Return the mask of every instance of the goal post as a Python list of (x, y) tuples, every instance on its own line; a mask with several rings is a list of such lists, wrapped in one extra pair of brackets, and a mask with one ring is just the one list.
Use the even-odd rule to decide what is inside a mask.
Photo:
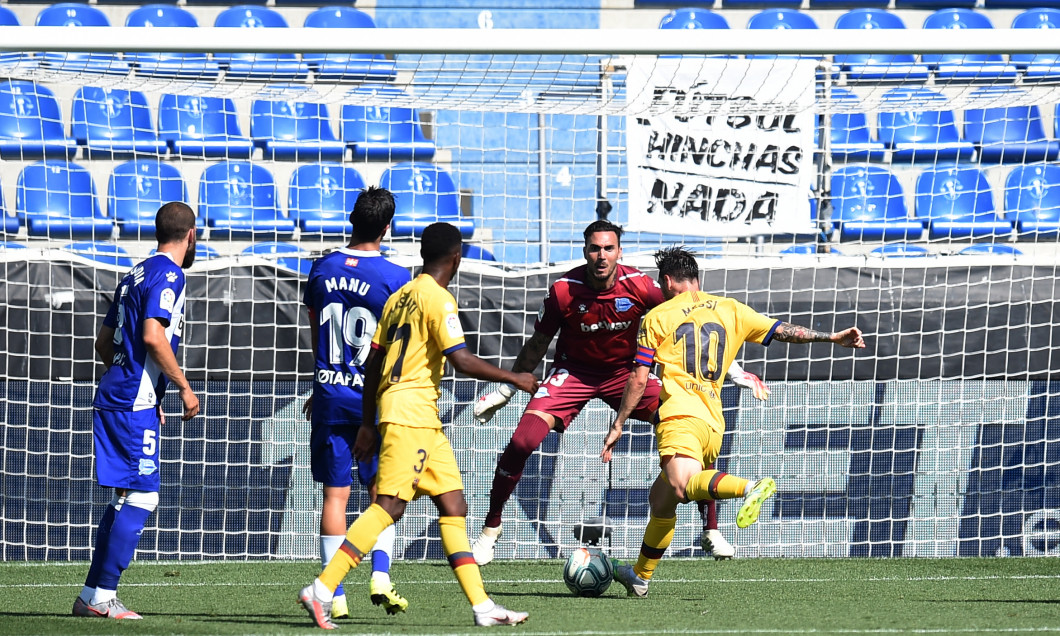
[[(344, 243), (346, 191), (383, 182), (412, 205), (386, 242), (388, 256), (411, 269), (419, 263), (414, 222), (436, 214), (464, 228), (471, 251), (453, 285), (471, 350), (504, 367), (513, 364), (551, 282), (582, 260), (582, 229), (600, 216), (624, 226), (624, 262), (654, 273), (653, 250), (684, 243), (699, 255), (705, 290), (734, 297), (771, 316), (820, 329), (861, 326), (870, 348), (853, 354), (818, 345), (747, 346), (738, 359), (774, 389), (763, 404), (729, 384), (722, 392), (728, 423), (718, 468), (745, 477), (775, 476), (780, 492), (751, 530), (735, 530), (735, 504), (719, 503), (721, 529), (742, 556), (972, 556), (1057, 554), (1060, 490), (1060, 358), (1057, 354), (1059, 196), (1060, 41), (1050, 30), (830, 30), (567, 30), (285, 29), (0, 27), (0, 206), (6, 209), (0, 264), (0, 420), (4, 425), (1, 559), (87, 559), (95, 520), (108, 499), (92, 481), (90, 403), (97, 375), (91, 343), (118, 277), (153, 247), (150, 223), (118, 211), (157, 195), (154, 186), (184, 197), (203, 219), (203, 252), (189, 273), (188, 323), (179, 359), (204, 404), (202, 417), (163, 430), (161, 503), (140, 545), (140, 559), (316, 559), (320, 495), (309, 474), (308, 425), (301, 413), (312, 375), (301, 290), (310, 259)], [(607, 519), (606, 549), (617, 558), (636, 557), (647, 512), (647, 492), (658, 470), (650, 424), (634, 422), (610, 466), (597, 458), (612, 409), (594, 400), (562, 435), (552, 435), (532, 458), (506, 512), (499, 558), (549, 558), (579, 546), (576, 529)], [(527, 401), (522, 394), (485, 426), (475, 422), (469, 405), (492, 387), (448, 373), (440, 411), (463, 471), (472, 533), (483, 519), (496, 463)], [(398, 556), (410, 559), (441, 557), (434, 511), (420, 500), (398, 525)], [(700, 522), (693, 506), (682, 506), (672, 554), (698, 557)], [(172, 96), (177, 119), (215, 108), (224, 121), (219, 138), (165, 123)], [(77, 200), (77, 224), (32, 202), (56, 189)], [(28, 116), (61, 137), (38, 145), (23, 123), (5, 138), (2, 120)], [(217, 217), (225, 207), (249, 196), (248, 216)], [(379, 123), (401, 124), (379, 140), (360, 133)], [(312, 217), (307, 208), (334, 195), (339, 206)], [(177, 54), (152, 67), (138, 53)], [(367, 505), (364, 494), (351, 497), (351, 516)]]

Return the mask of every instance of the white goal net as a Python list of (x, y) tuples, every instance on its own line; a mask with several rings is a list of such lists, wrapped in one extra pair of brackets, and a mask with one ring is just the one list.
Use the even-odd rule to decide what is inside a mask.
[[(744, 477), (774, 476), (780, 490), (752, 529), (736, 531), (734, 504), (718, 503), (720, 528), (742, 556), (901, 556), (1056, 555), (1060, 529), (1060, 411), (1057, 262), (1060, 231), (1059, 46), (1037, 30), (918, 32), (896, 44), (879, 32), (733, 30), (696, 38), (696, 31), (466, 31), (443, 30), (288, 28), (279, 39), (260, 29), (0, 27), (0, 259), (1, 543), (3, 560), (88, 559), (92, 529), (109, 496), (93, 483), (90, 405), (98, 372), (91, 345), (119, 275), (153, 248), (153, 215), (160, 202), (182, 198), (198, 211), (202, 233), (200, 259), (189, 273), (188, 323), (179, 357), (204, 405), (203, 416), (179, 425), (175, 395), (164, 403), (161, 504), (139, 546), (139, 559), (316, 559), (320, 495), (309, 474), (309, 427), (300, 412), (312, 378), (302, 288), (310, 260), (348, 239), (347, 214), (358, 189), (370, 184), (391, 188), (400, 204), (386, 253), (410, 269), (418, 263), (417, 231), (434, 219), (456, 223), (467, 236), (465, 264), (453, 288), (472, 350), (505, 367), (515, 360), (550, 283), (581, 260), (582, 230), (599, 217), (624, 225), (624, 263), (652, 270), (654, 249), (683, 243), (701, 255), (704, 289), (738, 298), (770, 316), (823, 330), (858, 324), (870, 345), (856, 355), (818, 345), (748, 346), (738, 359), (774, 389), (766, 403), (726, 385), (727, 430), (718, 468)], [(506, 511), (499, 558), (554, 558), (579, 545), (577, 526), (606, 517), (608, 550), (616, 557), (636, 556), (647, 516), (647, 491), (658, 470), (651, 426), (635, 423), (609, 466), (597, 457), (612, 411), (593, 401), (562, 436), (552, 434), (533, 457)], [(491, 387), (449, 374), (443, 385), (442, 415), (463, 471), (473, 532), (485, 515), (494, 467), (526, 403), (518, 397), (487, 425), (476, 425), (469, 406)], [(422, 500), (397, 525), (401, 558), (442, 557), (434, 509)], [(694, 506), (682, 506), (671, 555), (698, 556), (701, 522)], [(361, 492), (350, 499), (351, 518), (368, 504)]]

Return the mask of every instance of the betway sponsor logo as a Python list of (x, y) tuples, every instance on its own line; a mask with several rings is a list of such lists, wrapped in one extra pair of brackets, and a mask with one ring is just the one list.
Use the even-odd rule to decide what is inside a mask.
[(621, 331), (627, 329), (632, 325), (632, 321), (621, 321), (619, 322), (603, 322), (588, 324), (582, 323), (580, 326), (582, 332), (591, 333), (602, 330), (607, 331)]

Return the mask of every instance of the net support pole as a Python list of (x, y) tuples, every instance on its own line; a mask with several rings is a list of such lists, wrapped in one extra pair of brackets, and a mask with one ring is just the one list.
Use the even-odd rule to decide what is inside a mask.
[[(818, 157), (817, 176), (817, 211), (815, 220), (818, 231), (814, 241), (815, 245), (815, 252), (827, 251), (826, 234), (831, 216), (830, 191), (831, 169), (831, 132), (832, 116), (830, 108), (825, 108), (820, 117), (820, 149)], [(829, 58), (823, 58), (818, 68), (818, 73), (821, 78), (821, 86), (826, 104), (831, 104), (832, 90), (831, 66)]]
[(545, 119), (545, 113), (537, 113), (539, 147), (538, 152), (538, 167), (539, 177), (538, 181), (539, 197), (539, 258), (542, 263), (549, 263), (548, 237), (547, 173)]

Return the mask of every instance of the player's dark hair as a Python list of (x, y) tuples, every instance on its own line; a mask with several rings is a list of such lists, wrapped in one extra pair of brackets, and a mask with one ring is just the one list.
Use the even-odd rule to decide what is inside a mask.
[(161, 245), (178, 241), (184, 238), (188, 231), (195, 227), (195, 214), (189, 206), (182, 202), (170, 202), (161, 206), (157, 212), (155, 220), (155, 233), (157, 242)]
[(395, 205), (393, 196), (388, 190), (374, 186), (370, 186), (360, 192), (349, 218), (352, 228), (352, 236), (355, 243), (362, 243), (375, 241), (381, 237), (386, 228), (391, 222), (395, 213)]
[(621, 227), (606, 220), (596, 220), (587, 226), (583, 233), (585, 244), (588, 245), (591, 235), (598, 232), (612, 232), (616, 234), (617, 242), (621, 247), (621, 238), (623, 231)]
[(420, 253), (425, 266), (447, 258), (460, 251), (462, 247), (462, 238), (459, 230), (451, 224), (442, 222), (437, 222), (425, 227), (421, 237)]
[(694, 255), (684, 247), (675, 246), (657, 251), (654, 255), (655, 262), (660, 274), (660, 278), (665, 275), (676, 281), (687, 281), (698, 280), (699, 276), (698, 264)]

